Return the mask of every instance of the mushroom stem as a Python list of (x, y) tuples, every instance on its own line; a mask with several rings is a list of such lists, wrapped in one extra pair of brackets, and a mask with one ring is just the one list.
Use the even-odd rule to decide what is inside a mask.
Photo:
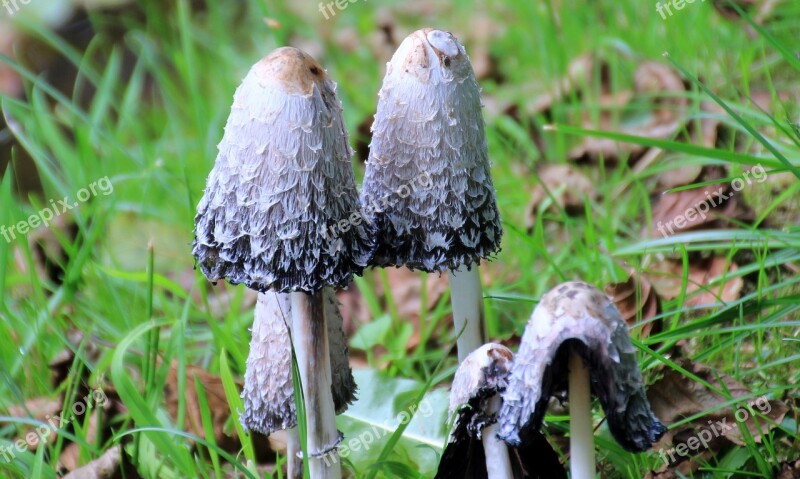
[[(486, 460), (487, 475), (488, 479), (511, 479), (514, 477), (507, 445), (496, 436), (499, 429), (499, 424), (495, 422), (482, 431), (482, 439)], [(491, 399), (486, 412), (493, 415), (498, 413), (502, 404), (502, 397), (498, 394)]]
[(339, 441), (339, 435), (335, 421), (335, 408), (331, 391), (332, 377), (324, 303), (324, 290), (315, 293), (291, 292), (292, 310), (292, 337), (302, 385), (307, 425), (307, 443), (306, 458), (308, 462), (310, 477), (317, 479), (341, 479), (341, 468), (336, 447)]
[(472, 352), (485, 343), (485, 335), (483, 298), (479, 267), (476, 263), (469, 270), (464, 266), (456, 270), (448, 270), (449, 282), (451, 289), (451, 299), (453, 310), (454, 325), (456, 334), (460, 334), (457, 340), (458, 357), (460, 363)]
[(286, 458), (287, 462), (287, 479), (303, 479), (303, 464), (299, 454), (297, 453), (301, 453), (301, 448), (299, 434), (299, 428), (295, 427), (286, 430), (287, 444), (287, 454)]
[(570, 414), (570, 463), (571, 479), (594, 479), (596, 469), (593, 430), (593, 425), (590, 376), (589, 371), (580, 355), (573, 353), (569, 360), (569, 391), (568, 395)]

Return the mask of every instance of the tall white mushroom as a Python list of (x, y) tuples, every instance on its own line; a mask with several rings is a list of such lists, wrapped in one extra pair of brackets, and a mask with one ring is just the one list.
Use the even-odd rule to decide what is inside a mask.
[[(324, 289), (329, 286), (346, 287), (351, 283), (353, 274), (360, 274), (370, 258), (373, 247), (373, 235), (367, 224), (351, 220), (362, 216), (351, 161), (352, 154), (335, 85), (317, 62), (301, 50), (286, 47), (276, 50), (255, 65), (237, 90), (214, 168), (209, 175), (205, 193), (198, 206), (193, 253), (203, 273), (212, 281), (226, 279), (233, 284), (242, 283), (260, 292), (272, 291), (290, 294), (292, 336), (302, 383), (308, 430), (309, 468), (313, 478), (338, 478), (341, 474), (339, 461), (322, 461), (334, 454), (341, 439), (335, 424), (335, 407), (331, 393), (332, 381)], [(339, 225), (339, 235), (330, 238), (328, 230)]]
[(479, 262), (499, 251), (502, 230), (492, 182), (481, 107), (480, 90), (464, 47), (450, 33), (428, 28), (413, 33), (404, 40), (389, 63), (380, 93), (362, 194), (362, 203), (378, 231), (378, 242), (373, 264), (380, 266), (404, 266), (429, 272), (449, 271), (456, 333), (462, 333), (458, 340), (459, 361), (486, 341)]
[(506, 389), (514, 355), (505, 345), (489, 343), (472, 352), (461, 364), (455, 374), (450, 395), (450, 416), (457, 414), (449, 442), (443, 453), (435, 479), (566, 479), (566, 473), (556, 453), (541, 433), (536, 429), (517, 446), (509, 446), (497, 437), (498, 425), (497, 418), (502, 402), (501, 393)]
[[(287, 430), (288, 478), (293, 479), (303, 478), (302, 464), (298, 456), (298, 437), (295, 399), (293, 390), (290, 329), (291, 325), (291, 301), (289, 293), (259, 293), (257, 302), (243, 390), (244, 410), (240, 418), (245, 429), (268, 435), (281, 430)], [(343, 330), (343, 320), (338, 307), (338, 301), (332, 290), (325, 289), (325, 315), (331, 356), (332, 390), (334, 405), (337, 414), (344, 412), (355, 399), (356, 386), (349, 363), (347, 343)]]
[(641, 452), (650, 448), (667, 430), (650, 410), (636, 356), (636, 350), (631, 342), (627, 326), (613, 302), (603, 293), (589, 284), (578, 282), (569, 282), (558, 286), (547, 293), (536, 307), (526, 327), (511, 373), (508, 387), (503, 394), (503, 404), (499, 418), (500, 428), (499, 436), (512, 445), (520, 444), (525, 436), (540, 428), (550, 397), (569, 391), (570, 419), (570, 459), (571, 479), (594, 479), (596, 472), (591, 401), (592, 392), (598, 397), (605, 412), (609, 428), (616, 441), (629, 452)]

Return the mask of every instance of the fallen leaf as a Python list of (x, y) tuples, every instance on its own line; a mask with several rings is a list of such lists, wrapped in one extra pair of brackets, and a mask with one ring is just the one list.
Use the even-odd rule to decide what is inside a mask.
[[(4, 62), (0, 62), (0, 94), (13, 98), (23, 95), (23, 86), (22, 79), (8, 63)], [(0, 19), (0, 53), (12, 59), (15, 59), (13, 44), (18, 34), (12, 26), (4, 19)]]
[(800, 459), (794, 461), (790, 461), (782, 465), (781, 470), (776, 477), (776, 479), (800, 479)]
[[(229, 431), (225, 427), (231, 416), (229, 404), (220, 377), (210, 373), (195, 365), (186, 365), (186, 388), (183, 398), (185, 402), (185, 422), (183, 426), (185, 430), (202, 438), (208, 440), (203, 425), (199, 399), (197, 395), (196, 382), (203, 390), (206, 397), (216, 444), (222, 449), (228, 452), (238, 452), (241, 448), (241, 442), (235, 429), (231, 426)], [(164, 400), (168, 411), (173, 421), (177, 420), (177, 415), (179, 403), (178, 376), (177, 362), (173, 361), (170, 367), (164, 389)], [(253, 441), (259, 462), (271, 461), (275, 458), (270, 454), (269, 439), (265, 436), (251, 431), (251, 440)]]
[[(708, 225), (721, 226), (729, 219), (747, 220), (751, 218), (750, 211), (739, 201), (740, 196), (731, 187), (729, 183), (718, 183), (696, 188), (686, 189), (662, 194), (652, 211), (652, 226), (642, 233), (650, 237), (666, 237)], [(697, 180), (704, 182), (716, 181), (724, 178), (725, 172), (719, 167), (705, 167)]]
[(121, 455), (121, 446), (114, 446), (105, 452), (102, 456), (86, 465), (64, 476), (63, 479), (108, 479), (112, 478), (120, 467)]
[(652, 334), (660, 332), (661, 328), (661, 321), (652, 321), (661, 311), (660, 301), (655, 290), (645, 277), (629, 267), (629, 278), (623, 282), (610, 284), (605, 287), (605, 291), (613, 300), (622, 317), (630, 327), (635, 327), (634, 331), (639, 339), (647, 338)]
[[(62, 452), (59, 457), (59, 465), (68, 471), (75, 471), (79, 466), (80, 455), (82, 446), (76, 443), (69, 443)], [(97, 442), (98, 434), (102, 433), (98, 428), (99, 423), (97, 414), (91, 414), (86, 425), (85, 432), (81, 437), (89, 444), (94, 444)]]
[(525, 216), (526, 226), (529, 232), (534, 228), (539, 207), (546, 199), (551, 198), (559, 208), (569, 211), (583, 211), (585, 198), (595, 201), (598, 197), (593, 181), (575, 166), (562, 164), (558, 165), (544, 165), (538, 172), (539, 181), (534, 188), (527, 206)]
[[(609, 116), (601, 114), (600, 123), (584, 123), (584, 128), (618, 131), (630, 135), (661, 139), (670, 139), (675, 135), (684, 123), (687, 100), (678, 95), (686, 89), (678, 73), (667, 65), (647, 60), (639, 65), (634, 73), (635, 97), (628, 97), (628, 103), (634, 103), (636, 98), (652, 103), (652, 109), (647, 116), (642, 117), (641, 107), (632, 108), (630, 113), (612, 117), (620, 123), (609, 125)], [(589, 137), (569, 152), (568, 158), (574, 160), (587, 160), (594, 161), (600, 158), (611, 160), (638, 155), (646, 150), (645, 146), (628, 143), (622, 143), (610, 139)], [(601, 85), (607, 96), (611, 90), (610, 79)], [(614, 104), (615, 108), (620, 109), (622, 105)]]
[[(207, 400), (216, 442), (221, 445), (229, 441), (230, 436), (225, 433), (225, 424), (230, 417), (230, 407), (227, 400), (221, 378), (211, 374), (196, 365), (186, 365), (186, 389), (182, 396), (185, 401), (185, 422), (184, 429), (202, 438), (207, 439), (203, 425), (199, 399), (197, 395), (195, 384), (197, 382), (204, 392)], [(164, 395), (166, 406), (173, 420), (177, 418), (180, 392), (178, 388), (178, 369), (177, 362), (173, 361), (169, 370), (165, 386)]]
[[(592, 54), (584, 54), (574, 59), (568, 66), (566, 74), (550, 84), (538, 83), (534, 81), (517, 84), (509, 83), (502, 89), (491, 94), (484, 94), (483, 99), (487, 116), (491, 118), (503, 115), (507, 115), (519, 123), (527, 123), (529, 118), (542, 115), (546, 118), (551, 118), (551, 112), (554, 105), (573, 95), (578, 99), (583, 95), (581, 89), (586, 86), (591, 78), (595, 67), (596, 57)], [(519, 102), (520, 98), (532, 99), (532, 101)]]
[[(744, 399), (752, 394), (749, 389), (734, 379), (708, 367), (684, 358), (677, 358), (676, 364), (716, 388), (727, 392), (736, 402), (732, 405), (722, 406), (729, 402), (725, 396), (672, 368), (665, 368), (663, 376), (647, 389), (647, 395), (653, 412), (666, 426), (696, 415), (700, 417), (677, 428), (670, 429), (653, 448), (659, 451), (659, 456), (668, 464), (646, 477), (664, 479), (672, 477), (670, 470), (674, 470), (686, 475), (694, 471), (706, 460), (715, 454), (734, 445), (745, 445), (740, 426), (744, 425), (757, 443), (761, 443), (762, 435), (774, 428), (772, 422), (779, 423), (790, 409), (782, 402), (777, 400), (768, 400), (764, 397)], [(683, 456), (675, 449), (682, 445), (686, 447)]]
[(504, 79), (498, 67), (498, 61), (491, 53), (491, 46), (495, 39), (502, 37), (505, 29), (505, 25), (484, 11), (478, 11), (469, 16), (471, 25), (464, 41), (469, 44), (469, 55), (476, 77), (480, 81), (492, 78), (497, 84), (504, 83)]
[[(699, 164), (688, 164), (682, 163), (674, 168), (666, 170), (659, 175), (658, 180), (657, 188), (662, 191), (688, 185), (696, 181), (703, 170), (703, 166)], [(676, 155), (665, 155), (664, 160), (665, 163), (681, 157)]]
[(356, 332), (357, 326), (370, 322), (373, 318), (365, 300), (358, 286), (354, 284), (346, 290), (340, 290), (335, 293), (340, 304), (339, 308), (343, 319), (343, 328), (346, 337), (350, 337)]
[[(739, 266), (723, 257), (711, 257), (690, 262), (686, 292), (685, 306), (707, 306), (721, 302), (726, 303), (734, 301), (739, 298), (744, 284), (743, 278), (734, 275)], [(683, 273), (683, 262), (676, 260), (666, 259), (651, 265), (644, 274), (645, 278), (651, 283), (660, 297), (669, 300), (677, 298), (681, 294)], [(727, 278), (723, 284), (710, 285), (710, 281), (724, 276)]]

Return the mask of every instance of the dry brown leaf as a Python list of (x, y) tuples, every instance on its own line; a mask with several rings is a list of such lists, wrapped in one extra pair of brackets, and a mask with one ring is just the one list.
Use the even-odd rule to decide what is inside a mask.
[[(737, 272), (738, 266), (723, 257), (713, 257), (691, 262), (689, 266), (688, 281), (686, 289), (686, 306), (697, 306), (708, 305), (720, 302), (726, 303), (734, 301), (739, 298), (744, 283), (741, 277), (734, 277), (733, 273)], [(683, 266), (681, 261), (667, 259), (653, 264), (644, 275), (651, 283), (660, 297), (668, 300), (677, 298), (681, 294), (683, 273)], [(712, 279), (721, 278), (724, 274), (727, 278), (723, 284), (708, 285)]]
[[(659, 175), (658, 180), (657, 188), (662, 191), (688, 185), (696, 181), (703, 170), (703, 166), (699, 164), (681, 164), (673, 169), (666, 170)], [(669, 161), (676, 156), (665, 156), (663, 160)]]
[(650, 321), (661, 312), (660, 301), (655, 290), (646, 278), (634, 270), (629, 268), (629, 276), (626, 281), (607, 285), (604, 290), (613, 300), (622, 317), (631, 328), (639, 322), (643, 323), (633, 330), (638, 338), (643, 339), (648, 337), (652, 334), (658, 333), (661, 329), (661, 321)]
[[(549, 119), (553, 105), (572, 95), (580, 98), (581, 90), (589, 81), (592, 77), (595, 66), (595, 56), (591, 54), (584, 54), (573, 60), (570, 64), (565, 75), (551, 84), (545, 84), (533, 82), (527, 82), (520, 84), (506, 84), (502, 90), (496, 92), (492, 95), (488, 94), (481, 95), (488, 118), (506, 115), (521, 123), (527, 123), (529, 118), (542, 114)], [(520, 98), (534, 99), (528, 102), (517, 103)]]
[(106, 451), (102, 456), (86, 465), (64, 476), (63, 479), (109, 479), (113, 478), (120, 467), (121, 457), (121, 446), (115, 446)]
[[(358, 286), (354, 284), (346, 290), (340, 290), (335, 293), (340, 304), (340, 310), (343, 320), (343, 328), (346, 337), (351, 337), (356, 332), (358, 325), (364, 324), (372, 321), (372, 316), (365, 300)], [(369, 271), (364, 274), (370, 274)]]
[[(703, 461), (734, 444), (742, 446), (744, 442), (737, 420), (746, 427), (756, 442), (760, 442), (763, 434), (775, 427), (770, 422), (780, 423), (789, 409), (783, 402), (764, 398), (742, 399), (752, 395), (749, 389), (737, 381), (708, 367), (680, 357), (676, 362), (679, 366), (716, 388), (726, 392), (738, 402), (723, 407), (728, 401), (725, 396), (674, 369), (666, 368), (663, 377), (648, 388), (647, 395), (653, 412), (666, 426), (701, 413), (702, 416), (676, 429), (670, 429), (654, 447), (668, 464), (646, 477), (664, 479), (675, 477), (669, 470), (690, 474)], [(683, 447), (685, 456), (675, 449)], [(763, 414), (768, 420), (758, 416)]]
[[(686, 140), (698, 145), (708, 148), (716, 147), (722, 121), (717, 116), (725, 114), (725, 110), (716, 104), (702, 102), (701, 107), (704, 116), (698, 120), (693, 121), (688, 124), (689, 136)], [(662, 172), (658, 177), (657, 190), (662, 191), (692, 184), (698, 179), (705, 170), (704, 165), (682, 162), (676, 163), (675, 167)], [(666, 163), (685, 158), (685, 155), (672, 154), (663, 156), (662, 161)]]
[[(211, 374), (196, 365), (186, 365), (186, 389), (183, 398), (186, 402), (185, 430), (205, 439), (206, 437), (201, 415), (199, 399), (197, 395), (195, 382), (198, 381), (206, 396), (213, 426), (216, 442), (221, 445), (229, 442), (230, 437), (225, 432), (225, 424), (230, 417), (230, 408), (224, 390), (221, 378)], [(167, 409), (174, 421), (177, 417), (179, 400), (177, 361), (173, 361), (169, 370), (165, 386), (164, 395)]]
[(782, 466), (781, 470), (776, 477), (776, 479), (800, 479), (800, 459), (794, 461), (790, 461), (786, 463)]
[[(648, 119), (644, 121), (638, 115), (629, 121), (623, 118), (619, 125), (609, 123), (609, 115), (601, 115), (599, 123), (584, 123), (584, 127), (592, 129), (615, 130), (630, 135), (661, 139), (670, 139), (683, 125), (687, 100), (674, 94), (685, 91), (685, 86), (678, 73), (669, 66), (656, 62), (646, 61), (639, 65), (634, 74), (634, 83), (637, 96), (646, 96), (653, 104), (653, 109)], [(626, 143), (621, 143), (614, 140), (599, 138), (586, 138), (583, 142), (569, 152), (568, 157), (573, 160), (596, 160), (600, 158), (611, 160), (624, 156), (638, 155), (646, 150), (645, 146)], [(606, 80), (602, 86), (605, 96), (610, 95), (610, 80)], [(624, 93), (618, 99), (627, 98)], [(624, 105), (615, 104), (616, 109)]]
[[(226, 431), (225, 425), (230, 418), (230, 407), (226, 398), (221, 378), (206, 371), (196, 365), (186, 365), (186, 388), (184, 396), (185, 404), (185, 422), (183, 426), (185, 430), (207, 440), (203, 425), (196, 385), (196, 380), (202, 388), (206, 396), (216, 443), (222, 449), (228, 452), (238, 452), (241, 448), (241, 443), (235, 428), (231, 427), (230, 431)], [(177, 418), (179, 399), (177, 362), (173, 361), (169, 370), (165, 386), (164, 395), (167, 410), (174, 422)], [(258, 462), (272, 461), (274, 457), (270, 455), (269, 441), (267, 437), (251, 431), (251, 438), (254, 442)]]
[(556, 204), (562, 209), (569, 211), (576, 210), (583, 210), (585, 197), (595, 201), (599, 197), (592, 181), (575, 166), (563, 165), (544, 165), (538, 172), (539, 181), (531, 194), (531, 198), (526, 208), (525, 219), (529, 232), (534, 227), (538, 210), (540, 204), (551, 195)]
[[(80, 454), (82, 446), (76, 443), (69, 443), (64, 449), (59, 457), (59, 463), (64, 470), (71, 471), (75, 471), (79, 465)], [(98, 429), (98, 417), (95, 413), (89, 416), (86, 432), (82, 437), (88, 444), (95, 444), (99, 433), (102, 433)]]
[[(23, 91), (23, 86), (22, 79), (8, 63), (4, 62), (0, 62), (0, 94), (13, 98), (22, 95)], [(0, 19), (0, 52), (14, 60), (15, 56), (13, 46), (17, 34), (13, 28), (7, 24), (5, 19)]]
[(505, 29), (504, 24), (498, 21), (484, 11), (478, 11), (469, 17), (471, 25), (464, 41), (469, 44), (469, 55), (476, 77), (479, 81), (491, 78), (500, 84), (504, 81), (498, 67), (497, 59), (492, 56), (490, 50), (490, 46), (495, 39), (501, 37)]
[[(721, 226), (725, 225), (728, 219), (747, 220), (751, 218), (750, 212), (740, 199), (738, 192), (733, 191), (729, 183), (718, 183), (699, 188), (695, 188), (662, 194), (652, 211), (653, 222), (651, 227), (646, 227), (642, 234), (651, 237), (666, 237), (708, 225)], [(726, 174), (722, 168), (714, 167), (704, 167), (697, 181), (708, 182), (723, 179)], [(751, 181), (750, 187), (757, 183)]]
[(723, 212), (730, 209), (731, 200), (726, 199), (728, 191), (717, 195), (705, 188), (695, 188), (665, 194), (660, 197), (652, 212), (653, 225), (650, 229), (651, 237), (665, 237), (697, 228), (715, 221), (722, 216), (724, 216)]

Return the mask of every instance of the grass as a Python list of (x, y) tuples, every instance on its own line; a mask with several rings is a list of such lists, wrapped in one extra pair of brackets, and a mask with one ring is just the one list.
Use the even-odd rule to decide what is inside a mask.
[[(564, 162), (571, 148), (586, 138), (607, 138), (664, 149), (684, 164), (725, 165), (735, 177), (747, 164), (799, 174), (800, 154), (797, 105), (783, 102), (778, 93), (797, 91), (798, 63), (792, 51), (800, 5), (783, 1), (771, 20), (748, 35), (744, 23), (721, 19), (708, 2), (691, 4), (664, 21), (649, 4), (634, 1), (580, 0), (571, 3), (512, 1), (486, 7), (483, 2), (433, 3), (429, 14), (416, 2), (354, 2), (327, 22), (312, 3), (258, 1), (212, 2), (197, 10), (188, 2), (141, 1), (142, 15), (91, 14), (100, 31), (83, 51), (61, 40), (57, 34), (21, 15), (20, 24), (79, 70), (78, 87), (60, 91), (36, 71), (6, 56), (1, 59), (25, 77), (25, 99), (2, 97), (2, 109), (18, 144), (0, 185), (0, 224), (11, 225), (102, 178), (113, 181), (113, 195), (95, 197), (69, 212), (78, 232), (50, 229), (65, 255), (56, 261), (60, 280), (38, 274), (35, 249), (25, 240), (0, 241), (0, 336), (13, 339), (0, 342), (0, 412), (38, 397), (64, 397), (69, 405), (86, 384), (111, 384), (124, 408), (108, 425), (113, 434), (89, 438), (88, 418), (61, 432), (47, 447), (19, 454), (11, 464), (0, 459), (0, 478), (55, 478), (59, 458), (68, 443), (78, 443), (82, 460), (92, 459), (120, 443), (142, 477), (217, 477), (235, 470), (238, 477), (261, 477), (255, 446), (239, 427), (237, 379), (243, 377), (252, 312), (242, 288), (231, 289), (228, 308), (215, 308), (215, 294), (193, 266), (190, 250), (194, 211), (213, 161), (235, 88), (254, 61), (282, 44), (311, 45), (338, 84), (350, 132), (374, 112), (384, 61), (375, 56), (377, 11), (388, 6), (398, 11), (398, 36), (430, 24), (450, 30), (465, 40), (469, 52), (479, 41), (477, 18), (503, 29), (487, 46), (503, 79), (482, 81), (486, 96), (522, 106), (563, 76), (572, 60), (589, 51), (606, 60), (612, 91), (629, 90), (635, 65), (645, 60), (675, 62), (690, 88), (685, 95), (693, 122), (703, 118), (700, 102), (717, 102), (727, 112), (719, 117), (729, 134), (714, 147), (586, 128), (574, 120), (581, 114), (600, 117), (602, 80), (597, 74), (585, 84), (583, 97), (572, 95), (554, 105), (549, 116), (487, 115), (487, 135), (505, 231), (502, 254), (488, 267), (485, 307), (494, 339), (520, 334), (537, 298), (558, 282), (579, 278), (597, 285), (625, 280), (620, 260), (646, 272), (657, 254), (685, 260), (712, 254), (737, 259), (739, 269), (704, 286), (712, 291), (732, 277), (743, 277), (754, 286), (737, 300), (701, 310), (686, 306), (686, 292), (662, 305), (663, 332), (636, 341), (646, 380), (653, 382), (661, 368), (678, 369), (669, 349), (683, 340), (691, 343), (693, 359), (748, 385), (753, 395), (797, 401), (800, 277), (784, 268), (800, 261), (800, 227), (791, 224), (689, 233), (653, 240), (640, 233), (652, 217), (653, 187), (665, 164), (657, 162), (640, 172), (610, 158), (591, 166), (598, 200), (586, 200), (583, 214), (543, 208), (529, 233), (525, 213), (538, 165)], [(357, 280), (373, 322), (359, 326), (352, 348), (382, 373), (359, 385), (361, 401), (387, 402), (389, 408), (343, 418), (340, 427), (353, 435), (410, 407), (447, 383), (455, 369), (455, 358), (447, 356), (449, 297), (444, 295), (433, 310), (422, 312), (419, 347), (406, 348), (413, 331), (389, 294), (390, 279), (382, 272)], [(412, 421), (407, 429), (347, 459), (360, 477), (427, 477), (441, 448), (418, 445), (445, 440), (443, 407), (432, 418)], [(758, 444), (752, 437), (704, 466), (694, 477), (773, 477), (778, 461), (800, 457), (795, 410)], [(186, 394), (197, 386), (184, 374), (190, 364), (222, 378), (231, 416), (224, 428), (246, 438), (237, 454), (224, 451), (209, 433), (203, 439), (185, 428)], [(621, 450), (601, 427), (597, 452), (607, 477), (638, 479), (661, 464), (656, 451), (634, 456)], [(54, 390), (49, 362), (64, 349), (73, 349), (75, 358), (64, 381)], [(795, 181), (782, 197), (766, 197), (756, 214), (759, 224), (798, 195)], [(0, 416), (0, 445), (7, 446), (34, 421)], [(164, 395), (170, 364), (178, 368), (177, 421), (167, 413)], [(42, 192), (20, 194), (18, 187), (27, 155), (42, 181)], [(768, 114), (748, 100), (757, 91), (767, 91), (772, 108)], [(205, 397), (199, 407), (203, 431), (212, 431), (212, 412)], [(547, 425), (555, 434), (567, 429), (567, 418), (552, 416)], [(77, 348), (68, 337), (75, 329), (85, 333)], [(80, 97), (84, 86), (95, 90), (90, 103)], [(338, 35), (350, 35), (358, 40), (346, 48)], [(530, 135), (531, 127), (542, 133), (539, 146)], [(273, 18), (281, 28), (269, 28), (263, 18)], [(355, 161), (359, 179), (364, 163)], [(123, 29), (121, 36), (101, 32)]]

